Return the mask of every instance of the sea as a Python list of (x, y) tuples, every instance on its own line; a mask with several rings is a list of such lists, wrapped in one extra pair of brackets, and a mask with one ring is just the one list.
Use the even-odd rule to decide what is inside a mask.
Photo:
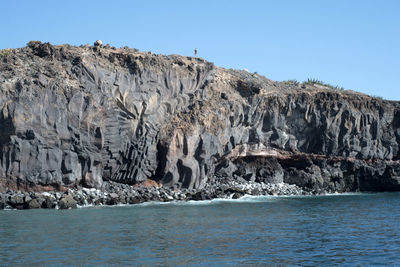
[(400, 193), (356, 193), (319, 196), (285, 197), (272, 196), (264, 197), (254, 197), (246, 196), (237, 200), (222, 200), (160, 203), (152, 202), (136, 205), (83, 207), (73, 210), (8, 210), (0, 211), (0, 266), (7, 266), (270, 266), (400, 266)]

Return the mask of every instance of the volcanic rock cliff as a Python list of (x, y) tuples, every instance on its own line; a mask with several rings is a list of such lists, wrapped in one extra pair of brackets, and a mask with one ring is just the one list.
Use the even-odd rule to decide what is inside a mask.
[(42, 190), (73, 186), (100, 187), (104, 181), (132, 184), (153, 180), (158, 183), (176, 188), (201, 188), (216, 181), (232, 180), (295, 184), (311, 190), (346, 191), (369, 190), (367, 191), (400, 190), (400, 103), (378, 99), (351, 91), (340, 91), (320, 86), (287, 84), (273, 81), (257, 74), (220, 68), (202, 59), (175, 55), (166, 56), (140, 52), (135, 49), (94, 46), (73, 47), (69, 45), (53, 46), (48, 43), (30, 42), (26, 48), (0, 51), (0, 189)]

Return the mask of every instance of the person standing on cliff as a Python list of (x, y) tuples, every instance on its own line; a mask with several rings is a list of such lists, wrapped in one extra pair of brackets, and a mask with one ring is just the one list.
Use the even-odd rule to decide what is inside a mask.
[(197, 55), (197, 49), (195, 47), (194, 52), (195, 58)]

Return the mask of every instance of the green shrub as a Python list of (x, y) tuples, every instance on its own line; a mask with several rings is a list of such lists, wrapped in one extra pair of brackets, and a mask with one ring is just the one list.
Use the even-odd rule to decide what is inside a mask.
[(300, 82), (299, 82), (295, 79), (291, 79), (289, 80), (283, 81), (283, 83), (290, 85), (292, 85), (299, 86)]
[(31, 48), (36, 47), (42, 43), (43, 42), (39, 41), (32, 40), (28, 42), (27, 45), (27, 46)]
[(307, 81), (304, 82), (304, 84), (313, 85), (319, 85), (327, 87), (332, 89), (339, 90), (344, 90), (344, 88), (336, 85), (337, 86), (334, 86), (330, 84), (326, 83), (314, 78), (308, 78)]
[(11, 54), (12, 50), (13, 49), (8, 48), (6, 49), (4, 49), (0, 50), (0, 56), (7, 56)]
[(375, 95), (371, 95), (372, 98), (375, 98), (380, 100), (384, 100), (383, 97)]

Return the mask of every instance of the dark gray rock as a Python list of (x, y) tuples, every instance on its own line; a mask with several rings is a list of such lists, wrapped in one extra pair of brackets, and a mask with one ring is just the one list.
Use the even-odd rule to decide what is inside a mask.
[(28, 204), (28, 208), (31, 209), (36, 209), (41, 207), (41, 203), (38, 203), (40, 202), (36, 199), (33, 199), (29, 201)]
[(275, 158), (269, 158), (253, 156), (248, 156), (246, 157), (241, 157), (233, 161), (234, 166), (236, 167), (236, 171), (232, 172), (234, 176), (243, 177), (245, 180), (253, 182), (276, 183), (283, 183), (284, 172), (281, 166)]
[[(291, 183), (314, 191), (399, 190), (400, 164), (400, 102), (379, 100), (351, 91), (340, 91), (312, 86), (300, 87), (272, 81), (260, 75), (241, 71), (221, 69), (201, 59), (174, 55), (168, 56), (141, 53), (133, 49), (94, 48), (89, 46), (77, 47), (66, 45), (59, 46), (33, 41), (26, 47), (0, 57), (0, 188), (21, 188), (31, 191), (50, 186), (59, 191), (66, 187), (90, 187), (101, 188), (105, 180), (132, 185), (151, 181), (176, 188), (202, 189), (213, 183), (230, 181), (268, 183)], [(147, 191), (140, 196), (125, 196), (114, 198), (91, 196), (87, 199), (95, 203), (143, 201), (158, 197), (156, 192)], [(191, 197), (203, 199), (224, 193), (212, 191)], [(14, 207), (25, 207), (28, 203), (15, 198), (8, 202)], [(40, 206), (51, 207), (51, 200), (46, 198)], [(85, 200), (83, 196), (76, 197), (80, 204)]]
[(236, 192), (236, 194), (235, 192), (232, 196), (232, 199), (238, 199), (244, 195), (241, 194)]
[(108, 197), (107, 201), (107, 205), (113, 205), (118, 204), (120, 199), (118, 194), (113, 192), (109, 194)]
[(69, 194), (68, 195), (64, 195), (59, 202), (59, 208), (62, 209), (71, 209), (77, 208), (77, 203), (75, 199)]
[(6, 194), (0, 194), (0, 210), (3, 209), (5, 209), (7, 204), (6, 202), (7, 198), (8, 198)]
[(118, 199), (119, 197), (119, 195), (115, 193), (110, 193), (110, 195), (109, 195), (111, 199)]
[(8, 203), (11, 207), (18, 209), (24, 209), (25, 207), (24, 195), (18, 192), (12, 195), (11, 195), (9, 200)]
[(45, 197), (44, 195), (44, 199), (41, 205), (41, 208), (55, 208), (56, 206), (55, 198), (46, 195)]

